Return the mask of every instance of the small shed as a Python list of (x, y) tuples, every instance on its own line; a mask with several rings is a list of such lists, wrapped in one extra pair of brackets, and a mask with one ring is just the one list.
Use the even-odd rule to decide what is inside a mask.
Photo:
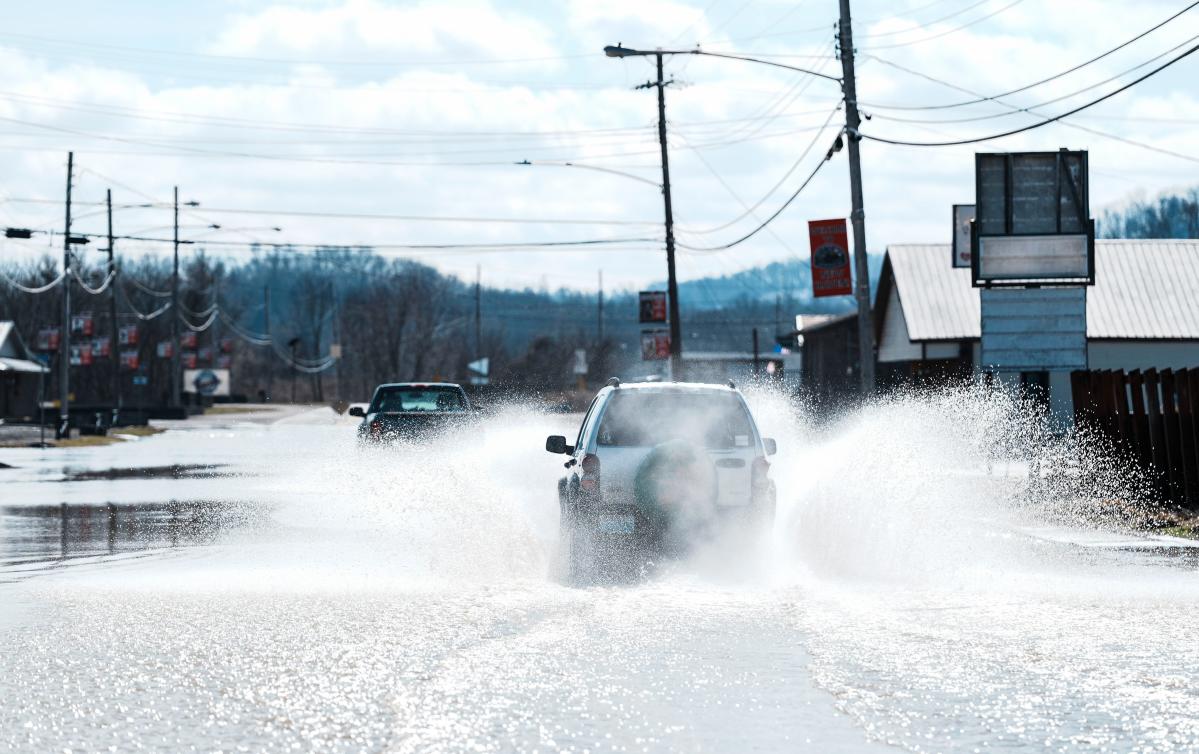
[(30, 421), (37, 416), (42, 377), (49, 371), (26, 346), (12, 321), (0, 321), (0, 418)]

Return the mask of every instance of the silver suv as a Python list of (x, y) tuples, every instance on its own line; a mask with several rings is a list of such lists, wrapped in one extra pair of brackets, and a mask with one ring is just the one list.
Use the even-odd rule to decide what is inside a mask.
[(776, 495), (766, 458), (776, 452), (776, 441), (761, 436), (742, 394), (731, 384), (646, 383), (622, 384), (614, 379), (592, 400), (573, 445), (560, 435), (547, 437), (546, 451), (570, 456), (558, 485), (561, 515), (560, 544), (564, 569), (571, 580), (584, 579), (601, 568), (631, 564), (640, 567), (659, 556), (676, 553), (698, 538), (712, 534), (733, 520), (764, 527), (773, 521)]

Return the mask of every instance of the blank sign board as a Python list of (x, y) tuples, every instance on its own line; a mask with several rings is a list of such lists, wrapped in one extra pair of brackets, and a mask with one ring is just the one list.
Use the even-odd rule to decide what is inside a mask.
[(1027, 235), (1022, 236), (984, 236), (979, 238), (979, 277), (988, 280), (1088, 278), (1091, 254), (1087, 235)]
[(981, 349), (980, 368), (990, 371), (1069, 371), (1087, 369), (1086, 308), (1086, 287), (1021, 288), (981, 289)]

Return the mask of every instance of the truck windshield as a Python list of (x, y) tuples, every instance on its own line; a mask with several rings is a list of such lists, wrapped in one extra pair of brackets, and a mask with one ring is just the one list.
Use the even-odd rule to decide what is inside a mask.
[(734, 393), (674, 393), (632, 390), (614, 395), (602, 416), (597, 437), (600, 446), (652, 446), (669, 440), (682, 439), (712, 449), (729, 449), (753, 446), (753, 433), (751, 419), (745, 406)]
[(461, 390), (453, 387), (408, 387), (399, 386), (390, 388), (383, 388), (377, 391), (369, 409), (369, 413), (386, 412), (432, 412), (465, 411), (466, 407)]

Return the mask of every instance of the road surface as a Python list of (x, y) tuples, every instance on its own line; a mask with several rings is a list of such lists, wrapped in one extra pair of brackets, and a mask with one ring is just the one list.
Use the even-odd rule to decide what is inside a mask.
[(751, 550), (709, 547), (646, 584), (575, 589), (549, 578), (557, 531), (555, 483), (561, 459), (541, 452), (546, 434), (574, 431), (577, 420), (512, 409), (485, 421), (479, 437), (455, 436), (409, 451), (358, 451), (352, 422), (323, 409), (209, 417), (180, 424), (161, 435), (102, 448), (1, 450), (0, 550), (0, 750), (533, 752), (684, 751), (1192, 751), (1199, 747), (1199, 687), (1196, 559), (1185, 541), (1108, 532), (1011, 504), (1010, 484), (955, 455), (961, 417), (920, 405), (892, 406), (820, 434), (788, 419), (776, 400), (760, 399), (754, 408), (782, 449), (773, 467), (780, 490), (780, 520), (770, 540)]

